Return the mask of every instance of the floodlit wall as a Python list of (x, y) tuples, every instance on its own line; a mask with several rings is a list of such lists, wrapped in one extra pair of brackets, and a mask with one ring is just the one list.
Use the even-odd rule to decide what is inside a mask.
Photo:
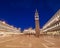
[(44, 33), (45, 32), (53, 32), (53, 34), (55, 30), (58, 34), (58, 31), (60, 31), (60, 9), (54, 14), (56, 15), (52, 16), (52, 18), (44, 25), (42, 29)]
[(30, 28), (28, 29), (24, 29), (23, 33), (26, 34), (32, 34), (30, 33), (35, 34), (36, 33), (34, 29)]
[(17, 28), (12, 26), (8, 24), (4, 21), (0, 21), (0, 36), (3, 36), (11, 34), (19, 34), (21, 32), (21, 28)]

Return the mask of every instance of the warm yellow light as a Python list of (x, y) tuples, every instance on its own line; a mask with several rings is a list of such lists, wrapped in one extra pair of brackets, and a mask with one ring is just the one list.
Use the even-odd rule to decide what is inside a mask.
[(4, 21), (1, 23), (6, 24), (6, 22)]

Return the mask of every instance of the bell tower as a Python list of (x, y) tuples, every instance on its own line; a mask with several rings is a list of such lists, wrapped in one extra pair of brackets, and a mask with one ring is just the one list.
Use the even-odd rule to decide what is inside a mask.
[(39, 37), (40, 33), (40, 29), (39, 22), (39, 17), (37, 9), (36, 8), (35, 17), (35, 27), (36, 37)]

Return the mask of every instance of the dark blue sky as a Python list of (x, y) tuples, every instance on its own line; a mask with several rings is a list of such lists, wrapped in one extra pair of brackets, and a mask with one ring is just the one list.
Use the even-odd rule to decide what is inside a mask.
[(35, 27), (34, 22), (35, 24), (34, 20), (34, 16), (35, 10), (37, 8), (39, 13), (40, 21), (40, 27), (41, 27), (51, 18), (60, 7), (60, 0), (0, 0), (0, 20), (3, 20), (7, 22), (7, 23), (16, 27), (21, 27), (22, 29), (31, 27), (34, 28)]

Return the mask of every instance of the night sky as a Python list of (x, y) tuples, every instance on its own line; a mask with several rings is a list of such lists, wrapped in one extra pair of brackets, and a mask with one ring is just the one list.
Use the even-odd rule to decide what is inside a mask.
[(0, 20), (6, 21), (6, 23), (10, 24), (8, 25), (13, 25), (15, 27), (19, 28), (19, 27), (23, 29), (21, 30), (26, 29), (30, 27), (34, 28), (35, 26), (34, 18), (34, 14), (37, 7), (38, 13), (39, 11), (40, 23), (40, 27), (42, 28), (45, 23), (53, 16), (60, 7), (60, 0), (0, 0)]

